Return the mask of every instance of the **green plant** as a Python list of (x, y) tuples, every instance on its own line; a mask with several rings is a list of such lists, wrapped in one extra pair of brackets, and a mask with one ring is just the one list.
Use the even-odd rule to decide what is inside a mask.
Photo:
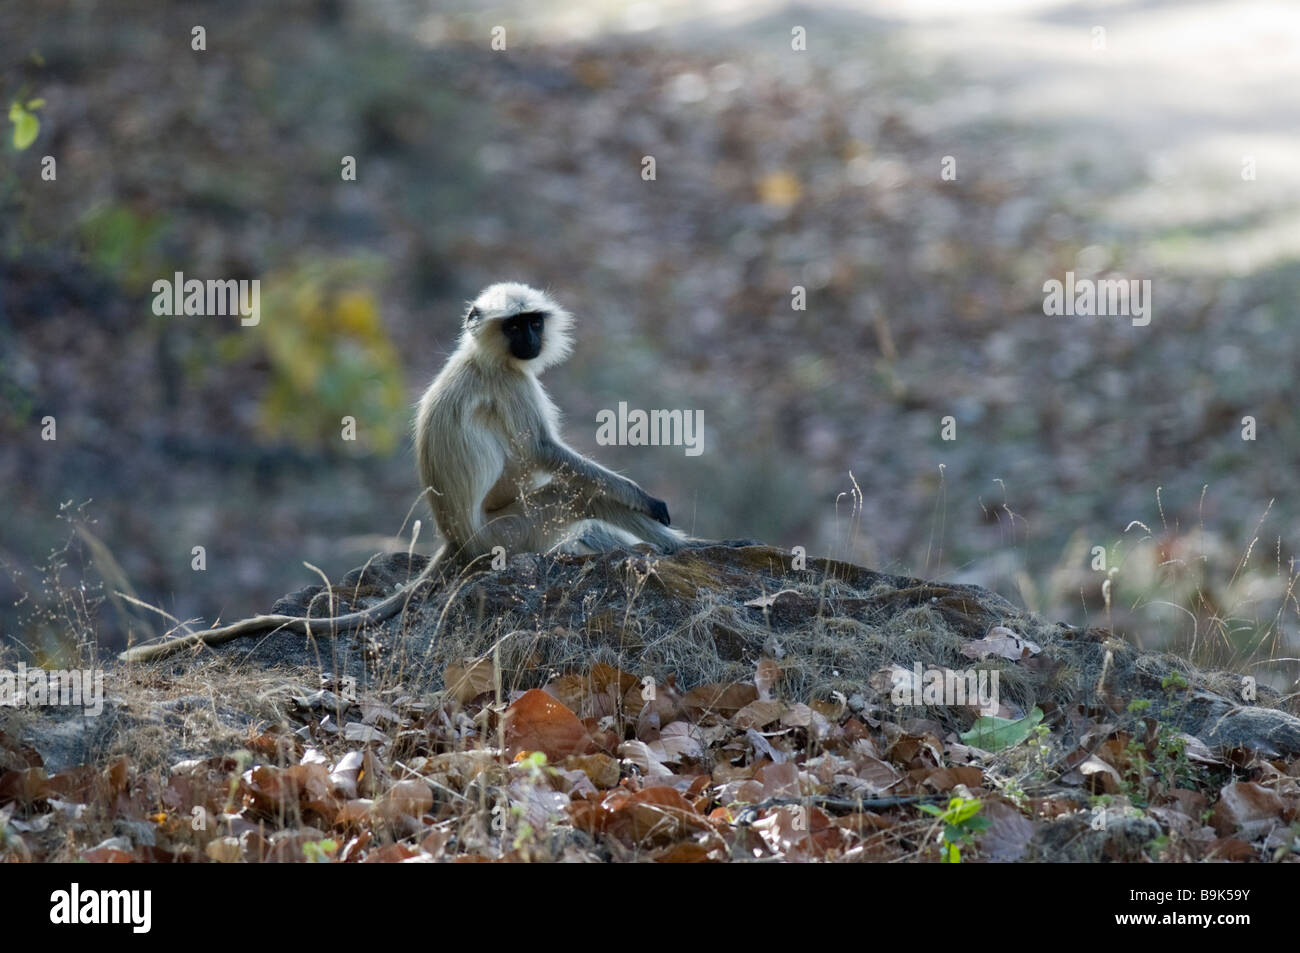
[(1163, 834), (1148, 842), (1144, 846), (1151, 854), (1153, 860), (1159, 860), (1164, 852), (1169, 849), (1172, 843), (1170, 838), (1167, 834)]
[(959, 735), (963, 743), (975, 746), (988, 751), (998, 751), (1017, 745), (1034, 734), (1036, 729), (1045, 716), (1041, 708), (1035, 707), (1023, 718), (1011, 720), (992, 716), (981, 716), (972, 723), (971, 729)]
[(1165, 676), (1161, 681), (1162, 688), (1166, 693), (1171, 694), (1175, 691), (1181, 691), (1185, 690), (1189, 687), (1189, 683), (1181, 673), (1174, 671)]
[(988, 819), (976, 816), (983, 805), (976, 798), (953, 797), (945, 808), (926, 804), (918, 805), (920, 810), (937, 818), (944, 825), (939, 840), (943, 856), (941, 863), (961, 863), (961, 845), (969, 845), (979, 833), (983, 832), (990, 825)]
[(96, 268), (119, 281), (131, 292), (142, 292), (160, 275), (169, 273), (162, 251), (162, 240), (167, 227), (165, 218), (160, 214), (142, 214), (123, 204), (110, 203), (98, 205), (85, 214), (80, 223), (81, 236), (90, 259)]
[(1146, 806), (1151, 790), (1159, 792), (1190, 785), (1194, 778), (1194, 769), (1187, 755), (1187, 738), (1169, 725), (1177, 713), (1177, 697), (1189, 688), (1188, 680), (1176, 670), (1163, 677), (1161, 683), (1166, 699), (1157, 713), (1151, 713), (1155, 703), (1150, 699), (1133, 699), (1127, 707), (1128, 714), (1139, 715), (1145, 713), (1150, 725), (1149, 742), (1141, 741), (1135, 733), (1125, 748), (1130, 764), (1124, 780), (1125, 789), (1135, 805)]
[(12, 141), (16, 150), (23, 151), (33, 143), (39, 133), (40, 123), (35, 111), (45, 106), (45, 100), (41, 98), (34, 98), (25, 101), (15, 100), (10, 104), (9, 119), (13, 125)]
[(261, 322), (247, 333), (231, 333), (222, 340), (222, 357), (233, 360), (256, 350), (269, 365), (270, 373), (260, 406), (261, 429), (269, 436), (312, 447), (338, 445), (343, 418), (357, 420), (356, 440), (382, 453), (394, 450), (404, 434), (406, 392), (398, 353), (385, 328), (373, 286), (379, 275), (379, 265), (366, 259), (314, 259), (268, 277), (264, 284), (268, 289)]
[(1051, 748), (1049, 742), (1051, 730), (1047, 725), (1039, 723), (1034, 729), (1035, 746), (1039, 772), (1041, 776), (1046, 777), (1051, 767)]
[(333, 860), (339, 848), (338, 842), (328, 838), (319, 841), (307, 842), (302, 845), (303, 854), (306, 861), (310, 863), (328, 863)]
[(1161, 724), (1158, 729), (1155, 752), (1152, 764), (1156, 776), (1163, 780), (1161, 786), (1167, 789), (1186, 786), (1191, 782), (1193, 775), (1193, 767), (1187, 755), (1187, 741), (1185, 737)]
[(1019, 809), (1026, 810), (1029, 803), (1028, 795), (1018, 778), (1012, 778), (1001, 784), (1001, 793), (1006, 797)]

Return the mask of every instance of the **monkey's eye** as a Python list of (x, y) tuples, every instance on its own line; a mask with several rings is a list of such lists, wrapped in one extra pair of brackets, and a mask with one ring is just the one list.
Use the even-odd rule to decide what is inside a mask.
[(543, 320), (539, 315), (530, 319), (530, 328), (536, 332), (541, 332), (543, 325)]

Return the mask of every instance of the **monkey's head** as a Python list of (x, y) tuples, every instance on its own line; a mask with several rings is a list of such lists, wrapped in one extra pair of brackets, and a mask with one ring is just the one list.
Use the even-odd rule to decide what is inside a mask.
[(499, 283), (487, 287), (472, 303), (464, 320), (464, 338), (474, 344), (477, 353), (488, 359), (513, 364), (531, 373), (536, 374), (567, 357), (571, 349), (570, 330), (573, 317), (544, 292), (520, 283)]

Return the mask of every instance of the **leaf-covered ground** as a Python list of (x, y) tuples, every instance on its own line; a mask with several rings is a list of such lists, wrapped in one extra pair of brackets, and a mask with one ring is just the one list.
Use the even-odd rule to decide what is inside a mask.
[[(408, 616), (362, 636), (248, 639), (150, 664), (110, 666), (104, 712), (88, 719), (66, 710), (0, 707), (0, 829), (6, 858), (167, 861), (456, 860), (561, 861), (1093, 861), (1290, 860), (1300, 843), (1300, 719), (1283, 710), (1286, 700), (1260, 686), (1256, 699), (1235, 676), (1197, 670), (1179, 658), (1141, 653), (1103, 630), (1045, 624), (987, 591), (887, 576), (820, 559), (794, 571), (776, 549), (718, 547), (658, 561), (634, 554), (513, 560), (508, 567), (432, 591)], [(928, 678), (972, 671), (1000, 679), (992, 704), (927, 695)], [(514, 594), (517, 616), (492, 610), (476, 631), (463, 619)], [(299, 592), (285, 601), (311, 603), (316, 594)]]
[[(898, 724), (866, 704), (784, 701), (750, 683), (704, 685), (684, 692), (603, 665), (497, 701), (491, 661), (481, 660), (458, 671), (447, 697), (426, 703), (402, 695), (345, 702), (334, 692), (302, 698), (294, 729), (256, 733), (236, 753), (180, 762), (159, 777), (142, 774), (126, 760), (47, 775), (35, 750), (0, 733), (0, 855), (7, 859), (117, 861), (659, 861), (937, 861), (956, 845), (961, 861), (1097, 861), (1292, 860), (1297, 846), (1296, 811), (1300, 804), (1300, 758), (1259, 759), (1242, 749), (1215, 753), (1190, 736), (1168, 734), (1153, 717), (1136, 734), (1120, 729), (1105, 710), (1058, 709), (1082, 743), (1061, 755), (1044, 730), (997, 758), (922, 719)], [(922, 808), (950, 809), (977, 804), (969, 819), (952, 826)]]

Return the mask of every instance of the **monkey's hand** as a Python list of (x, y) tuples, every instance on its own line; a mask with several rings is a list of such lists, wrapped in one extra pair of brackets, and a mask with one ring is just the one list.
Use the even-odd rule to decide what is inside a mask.
[(646, 513), (658, 522), (666, 526), (670, 525), (670, 517), (666, 504), (662, 501), (646, 495), (644, 505)]

